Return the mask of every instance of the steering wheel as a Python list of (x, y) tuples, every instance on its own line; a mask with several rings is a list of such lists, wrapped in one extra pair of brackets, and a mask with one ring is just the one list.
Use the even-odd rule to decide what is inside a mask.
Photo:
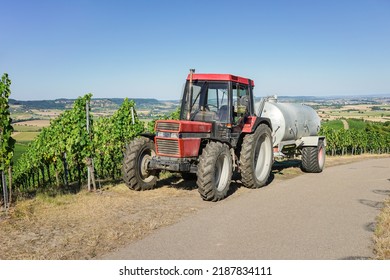
[(191, 112), (190, 116), (190, 120), (193, 120), (197, 114), (199, 111), (200, 113), (200, 109), (196, 109), (192, 112)]
[(212, 104), (208, 104), (204, 107), (206, 108), (210, 111), (209, 107), (214, 107), (217, 111), (218, 109), (218, 107), (216, 105)]

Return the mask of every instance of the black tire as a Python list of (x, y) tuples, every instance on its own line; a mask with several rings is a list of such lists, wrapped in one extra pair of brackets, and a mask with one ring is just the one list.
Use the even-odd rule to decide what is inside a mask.
[(248, 134), (244, 136), (240, 156), (240, 160), (241, 182), (248, 188), (259, 188), (267, 184), (272, 169), (273, 159), (273, 151), (271, 131), (269, 127), (265, 124), (260, 124), (253, 134)]
[(228, 146), (219, 142), (210, 142), (203, 150), (199, 160), (197, 175), (197, 182), (198, 190), (203, 200), (210, 201), (219, 201), (227, 196), (231, 181), (232, 173), (232, 157)]
[(155, 170), (151, 171), (147, 169), (148, 162), (150, 161), (151, 157), (156, 155), (155, 149), (154, 142), (148, 138), (141, 137), (135, 139), (128, 144), (124, 155), (123, 168), (123, 178), (125, 183), (130, 189), (138, 191), (152, 189), (156, 185), (158, 172)]
[(303, 147), (302, 150), (302, 157), (301, 170), (308, 173), (320, 173), (323, 171), (325, 163), (325, 148), (324, 144), (322, 140), (318, 141), (318, 146)]

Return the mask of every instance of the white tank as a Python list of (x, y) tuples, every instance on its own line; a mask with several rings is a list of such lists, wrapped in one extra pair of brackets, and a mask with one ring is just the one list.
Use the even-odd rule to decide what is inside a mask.
[[(273, 145), (276, 146), (283, 141), (296, 140), (305, 136), (317, 136), (320, 129), (321, 122), (319, 116), (313, 108), (302, 104), (292, 103), (278, 103), (276, 98), (268, 99), (264, 104), (261, 116), (271, 119), (273, 134)], [(255, 111), (259, 116), (258, 112), (261, 106), (261, 102), (255, 103)]]

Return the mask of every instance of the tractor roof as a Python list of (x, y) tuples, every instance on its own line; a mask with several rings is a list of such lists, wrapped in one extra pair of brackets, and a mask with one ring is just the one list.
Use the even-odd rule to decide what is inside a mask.
[[(202, 80), (221, 81), (231, 81), (240, 83), (248, 85), (249, 83), (247, 78), (244, 78), (242, 77), (229, 74), (198, 74), (194, 73), (193, 76), (193, 80)], [(187, 77), (187, 80), (191, 79), (190, 78), (190, 73)], [(252, 79), (251, 82), (252, 86), (254, 86), (254, 82)]]

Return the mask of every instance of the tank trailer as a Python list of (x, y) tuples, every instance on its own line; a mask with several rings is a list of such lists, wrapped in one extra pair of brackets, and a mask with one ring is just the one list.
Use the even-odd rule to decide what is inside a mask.
[(135, 190), (151, 190), (156, 184), (160, 170), (165, 170), (181, 173), (184, 179), (195, 178), (201, 198), (208, 201), (217, 201), (227, 197), (233, 173), (237, 172), (243, 185), (249, 188), (260, 188), (268, 183), (275, 157), (288, 157), (301, 156), (301, 168), (304, 172), (319, 173), (324, 169), (326, 138), (318, 135), (320, 127), (320, 119), (314, 109), (306, 105), (287, 103), (278, 103), (276, 97), (267, 97), (256, 103), (253, 95), (254, 81), (246, 78), (229, 74), (198, 74), (192, 69), (187, 77), (181, 102), (180, 120), (157, 120), (155, 126), (155, 134), (143, 134), (129, 143), (124, 154), (123, 169), (123, 180), (129, 188)]

